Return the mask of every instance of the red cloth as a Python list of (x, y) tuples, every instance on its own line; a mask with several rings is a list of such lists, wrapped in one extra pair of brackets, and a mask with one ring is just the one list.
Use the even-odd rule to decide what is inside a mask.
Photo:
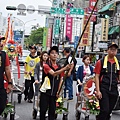
[(18, 73), (18, 79), (20, 79), (20, 66), (18, 60), (18, 55), (16, 58), (16, 62)]

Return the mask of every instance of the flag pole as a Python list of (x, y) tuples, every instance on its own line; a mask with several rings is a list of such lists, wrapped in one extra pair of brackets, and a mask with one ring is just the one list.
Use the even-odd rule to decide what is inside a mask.
[[(97, 5), (99, 0), (97, 0), (93, 9), (88, 19), (87, 23), (86, 23), (81, 35), (80, 36), (78, 43), (72, 56), (72, 58), (70, 62), (71, 64), (75, 56), (75, 54), (80, 43), (84, 33), (89, 22), (92, 16), (95, 9)], [(67, 71), (63, 79), (63, 81), (58, 92), (58, 96), (59, 95), (62, 89), (64, 83), (67, 77), (68, 73)]]

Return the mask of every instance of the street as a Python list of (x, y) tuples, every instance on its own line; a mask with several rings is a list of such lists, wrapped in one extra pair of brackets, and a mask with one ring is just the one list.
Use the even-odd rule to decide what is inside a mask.
[[(33, 104), (31, 103), (25, 102), (24, 99), (24, 95), (22, 95), (22, 100), (20, 104), (16, 101), (18, 101), (17, 98), (17, 94), (14, 94), (13, 97), (13, 101), (14, 101), (16, 102), (15, 107), (15, 113), (16, 111), (15, 116), (15, 120), (33, 120), (32, 117)], [(75, 107), (76, 99), (75, 92), (76, 94), (75, 86), (76, 82), (74, 82), (74, 100), (70, 102), (68, 103), (70, 103), (69, 106), (69, 111), (68, 120), (75, 120)], [(117, 112), (114, 112), (112, 116), (112, 120), (119, 120), (120, 118), (119, 119), (120, 113), (120, 111), (115, 111)], [(21, 74), (20, 83), (22, 85), (24, 79), (23, 78), (23, 74)], [(17, 71), (17, 69), (15, 65), (13, 65), (13, 72), (16, 73)], [(91, 115), (90, 116), (90, 120), (95, 120), (95, 116)], [(61, 120), (62, 119), (62, 115), (58, 115), (58, 116), (57, 120)], [(21, 68), (21, 73), (23, 73), (24, 69), (24, 67), (23, 66), (19, 67)], [(14, 74), (15, 78), (15, 82), (17, 82), (17, 74)], [(4, 120), (5, 119), (0, 118), (0, 120)], [(39, 120), (39, 117), (37, 117), (37, 120)], [(6, 120), (9, 120), (9, 115), (8, 118)], [(84, 117), (82, 114), (83, 118), (84, 118)]]

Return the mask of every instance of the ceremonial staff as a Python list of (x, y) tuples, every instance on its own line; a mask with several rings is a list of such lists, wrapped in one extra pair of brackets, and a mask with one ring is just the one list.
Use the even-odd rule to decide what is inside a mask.
[[(87, 23), (86, 23), (81, 35), (80, 36), (78, 43), (72, 56), (72, 58), (70, 62), (71, 64), (75, 56), (75, 54), (79, 45), (79, 43), (80, 43), (84, 33), (89, 22), (91, 18), (91, 16), (92, 16), (95, 9), (99, 0), (97, 0), (93, 9), (88, 19)], [(68, 73), (67, 71), (63, 79), (63, 81), (58, 92), (58, 96), (59, 95), (65, 81), (67, 77)]]

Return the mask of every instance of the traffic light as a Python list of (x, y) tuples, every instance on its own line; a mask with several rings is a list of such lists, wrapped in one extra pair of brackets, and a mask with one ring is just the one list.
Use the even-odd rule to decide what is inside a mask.
[(16, 10), (18, 9), (14, 6), (7, 6), (6, 9), (9, 10)]
[(105, 19), (109, 18), (109, 16), (104, 14), (99, 14), (98, 17), (101, 18), (107, 18)]

